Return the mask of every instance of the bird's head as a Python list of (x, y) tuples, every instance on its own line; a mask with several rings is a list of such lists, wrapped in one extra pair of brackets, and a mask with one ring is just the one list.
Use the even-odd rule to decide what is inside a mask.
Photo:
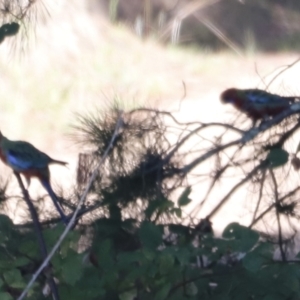
[(222, 103), (233, 103), (235, 101), (237, 93), (237, 89), (233, 88), (229, 88), (231, 89), (228, 89), (222, 92), (220, 96), (220, 99)]

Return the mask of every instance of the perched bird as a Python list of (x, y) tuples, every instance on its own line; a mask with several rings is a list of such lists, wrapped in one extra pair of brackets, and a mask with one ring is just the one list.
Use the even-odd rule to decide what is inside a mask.
[(279, 114), (283, 111), (290, 107), (290, 105), (299, 97), (291, 97), (281, 96), (274, 94), (269, 93), (265, 91), (257, 89), (247, 89), (243, 90), (241, 89), (231, 88), (226, 90), (221, 94), (220, 98), (223, 103), (232, 103), (235, 107), (237, 109), (247, 114), (254, 122), (260, 119), (263, 119), (267, 117), (273, 117)]
[(38, 178), (43, 186), (46, 190), (53, 201), (53, 202), (63, 221), (67, 224), (67, 219), (60, 206), (58, 202), (57, 197), (52, 188), (50, 182), (50, 177), (49, 164), (56, 164), (65, 165), (68, 163), (53, 159), (46, 154), (42, 152), (29, 143), (24, 141), (12, 141), (8, 139), (0, 133), (0, 158), (4, 163), (10, 167), (16, 172), (22, 174), (25, 178), (29, 186), (32, 177)]

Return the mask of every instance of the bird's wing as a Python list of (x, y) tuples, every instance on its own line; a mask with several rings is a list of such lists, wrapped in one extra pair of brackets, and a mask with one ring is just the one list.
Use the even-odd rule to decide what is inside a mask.
[(14, 168), (21, 170), (27, 170), (32, 168), (37, 169), (46, 167), (49, 163), (50, 157), (44, 153), (35, 148), (34, 146), (29, 143), (25, 142), (15, 142), (12, 144), (5, 151), (7, 163)]
[(246, 98), (252, 103), (258, 105), (275, 105), (273, 106), (280, 105), (287, 105), (289, 104), (287, 99), (290, 99), (287, 97), (283, 97), (279, 95), (269, 93), (265, 91), (261, 90), (250, 89), (245, 91)]
[(32, 167), (32, 162), (28, 160), (22, 156), (19, 155), (19, 153), (13, 150), (8, 150), (6, 154), (6, 159), (8, 164), (13, 167), (22, 170), (26, 170)]

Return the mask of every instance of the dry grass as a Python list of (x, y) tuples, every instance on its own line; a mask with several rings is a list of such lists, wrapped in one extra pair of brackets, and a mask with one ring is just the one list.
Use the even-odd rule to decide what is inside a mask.
[[(68, 139), (67, 134), (71, 131), (70, 126), (75, 120), (74, 113), (82, 113), (106, 106), (111, 101), (117, 98), (127, 107), (145, 104), (154, 107), (176, 110), (183, 92), (182, 80), (186, 83), (187, 95), (181, 106), (179, 115), (182, 120), (197, 120), (210, 121), (223, 118), (225, 109), (218, 100), (221, 90), (232, 86), (244, 88), (258, 86), (260, 79), (255, 69), (256, 64), (260, 75), (265, 75), (279, 66), (291, 63), (298, 55), (289, 53), (268, 55), (264, 54), (250, 54), (242, 58), (230, 52), (216, 54), (193, 49), (186, 49), (178, 47), (167, 47), (157, 44), (155, 40), (139, 40), (129, 30), (122, 26), (111, 26), (100, 13), (88, 11), (82, 0), (73, 1), (62, 1), (49, 7), (51, 17), (44, 23), (38, 23), (36, 27), (36, 40), (30, 39), (23, 55), (17, 48), (12, 56), (11, 45), (5, 43), (0, 46), (0, 66), (1, 70), (0, 93), (1, 111), (0, 115), (1, 129), (11, 139), (26, 139), (54, 157), (71, 162), (69, 169), (54, 168), (55, 181), (71, 179), (76, 166), (76, 160), (79, 149)], [(277, 81), (271, 91), (292, 94), (299, 92), (298, 81), (299, 67), (296, 66)]]

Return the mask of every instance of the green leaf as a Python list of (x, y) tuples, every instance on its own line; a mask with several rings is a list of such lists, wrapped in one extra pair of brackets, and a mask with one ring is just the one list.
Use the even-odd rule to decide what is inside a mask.
[(10, 218), (6, 215), (0, 214), (0, 230), (5, 229), (10, 229), (14, 228), (14, 225)]
[(125, 292), (121, 294), (119, 294), (119, 299), (122, 300), (132, 300), (136, 299), (137, 294), (137, 290), (136, 289), (132, 289), (132, 290)]
[(39, 255), (38, 243), (31, 240), (25, 240), (25, 241), (21, 243), (18, 249), (20, 253), (24, 254), (29, 257), (34, 259), (35, 258)]
[(160, 212), (158, 213), (168, 212), (168, 210), (174, 207), (174, 205), (173, 201), (168, 200), (168, 199), (165, 198), (160, 200), (161, 203), (158, 210)]
[(44, 237), (47, 245), (48, 247), (52, 247), (57, 241), (61, 235), (65, 228), (64, 225), (60, 224), (57, 224), (55, 227), (46, 229), (43, 232)]
[(112, 246), (112, 241), (109, 239), (105, 239), (107, 240), (104, 240), (97, 245), (97, 249), (96, 253), (98, 260), (99, 265), (104, 268), (108, 269), (111, 268), (114, 263), (113, 258), (113, 254), (114, 252)]
[(3, 292), (5, 293), (0, 292), (0, 299), (3, 300), (13, 300), (12, 296), (10, 294)]
[[(98, 269), (93, 267), (89, 268), (85, 268), (85, 272), (84, 274), (75, 286), (67, 285), (62, 283), (58, 285), (60, 290), (63, 285), (65, 291), (69, 293), (74, 290), (81, 300), (84, 299), (88, 300), (91, 299), (105, 299), (104, 295), (105, 295), (106, 291), (104, 290), (103, 283), (103, 277), (106, 273), (101, 274)], [(60, 291), (60, 300), (67, 299), (75, 299), (70, 295), (62, 295)]]
[(288, 162), (289, 153), (286, 151), (282, 149), (278, 148), (273, 148), (275, 149), (271, 149), (267, 156), (267, 160), (268, 164), (269, 167), (274, 168), (282, 166)]
[(11, 238), (12, 233), (14, 226), (10, 218), (5, 215), (0, 214), (0, 243), (2, 243), (5, 241), (6, 241)]
[(16, 267), (20, 267), (30, 264), (30, 260), (28, 258), (24, 257), (20, 257), (22, 256), (18, 257), (13, 261), (13, 266)]
[(293, 292), (295, 292), (299, 291), (298, 269), (297, 265), (279, 265), (279, 273), (276, 279), (276, 281), (282, 285), (280, 291), (287, 297), (285, 298), (289, 298), (293, 290)]
[(299, 300), (300, 298), (300, 292), (298, 291), (299, 292), (294, 292), (290, 295), (289, 300)]
[(173, 208), (172, 212), (175, 213), (178, 218), (181, 218), (182, 216), (182, 210), (179, 208)]
[(261, 299), (264, 300), (282, 300), (285, 298), (281, 297), (283, 296), (277, 293), (271, 293), (273, 294), (266, 295), (266, 296)]
[(148, 206), (144, 212), (146, 217), (149, 219), (152, 217), (155, 212), (160, 214), (169, 211), (169, 209), (174, 207), (174, 203), (171, 201), (165, 198), (160, 198), (155, 200), (149, 201), (149, 202)]
[(194, 282), (191, 282), (185, 286), (185, 291), (186, 295), (191, 297), (192, 296), (196, 296), (198, 293), (198, 289)]
[[(123, 276), (122, 281), (118, 286), (118, 288), (122, 291), (126, 291), (129, 289), (134, 287), (137, 281), (139, 281), (147, 275), (147, 276), (151, 277), (151, 267), (154, 265), (150, 265), (150, 269), (148, 265), (139, 265), (138, 267), (134, 267), (134, 265), (131, 265), (128, 269), (124, 270), (124, 272), (128, 272), (127, 274)], [(155, 274), (157, 273), (156, 271)]]
[(164, 284), (162, 288), (155, 294), (154, 299), (155, 300), (164, 300), (168, 298), (169, 290), (170, 292), (171, 285), (169, 282), (168, 284)]
[(62, 275), (63, 278), (66, 283), (72, 285), (70, 286), (74, 286), (76, 282), (80, 279), (83, 271), (82, 259), (81, 255), (80, 255), (73, 251), (69, 251), (69, 253), (67, 257), (63, 260), (61, 265)]
[(178, 202), (178, 206), (185, 206), (191, 202), (192, 200), (187, 196), (189, 196), (191, 192), (191, 188), (190, 186), (186, 188), (183, 192), (179, 198), (177, 204)]
[(180, 247), (174, 254), (176, 258), (179, 262), (181, 266), (185, 266), (188, 265), (189, 262), (191, 257), (191, 252), (185, 247)]
[(104, 277), (102, 279), (104, 283), (105, 288), (110, 289), (115, 289), (117, 285), (118, 281), (118, 274), (116, 270), (112, 269), (110, 269), (109, 272), (106, 272)]
[(250, 253), (246, 255), (246, 256), (243, 260), (243, 266), (248, 270), (252, 272), (256, 272), (259, 271), (266, 261), (264, 258), (257, 253), (251, 252)]
[(272, 259), (274, 246), (268, 243), (261, 243), (252, 251), (250, 252), (244, 257), (243, 262), (244, 267), (251, 272), (257, 272), (261, 269), (263, 265), (271, 261)]
[(183, 225), (179, 224), (170, 224), (168, 227), (170, 231), (171, 232), (180, 236), (182, 235), (183, 236), (190, 236), (190, 227), (188, 226)]
[(159, 270), (160, 274), (164, 275), (165, 274), (169, 273), (174, 264), (174, 258), (169, 254), (162, 254), (159, 258)]
[(156, 255), (155, 251), (153, 251), (150, 249), (142, 249), (141, 253), (142, 255), (142, 259), (139, 260), (140, 264), (141, 262), (142, 261), (153, 261), (155, 259)]
[(158, 226), (146, 221), (144, 221), (141, 225), (141, 226), (138, 233), (141, 241), (144, 247), (155, 250), (162, 242), (162, 232)]
[(233, 299), (224, 293), (223, 295), (223, 293), (220, 295), (216, 295), (211, 298), (211, 300), (231, 300)]
[(10, 270), (3, 273), (4, 280), (6, 283), (8, 285), (13, 288), (24, 288), (26, 285), (23, 279), (19, 270), (15, 269), (11, 270)]
[(250, 250), (257, 242), (259, 238), (259, 234), (255, 231), (248, 228), (237, 223), (230, 223), (225, 229), (222, 235), (224, 238), (232, 240), (230, 243), (232, 249), (230, 250), (235, 251), (241, 251), (246, 252)]
[(5, 260), (7, 261), (3, 260), (0, 260), (0, 270), (3, 271), (1, 270), (6, 270), (11, 269), (12, 265), (12, 264), (11, 260)]
[(120, 269), (125, 269), (130, 268), (130, 266), (134, 263), (139, 261), (140, 257), (140, 256), (137, 255), (136, 252), (122, 252), (118, 254), (117, 258), (117, 262)]
[(65, 257), (69, 255), (69, 250), (75, 247), (71, 247), (73, 246), (77, 247), (77, 243), (80, 237), (79, 233), (78, 232), (73, 230), (74, 231), (69, 232), (68, 234), (62, 243), (60, 247), (60, 255), (63, 257)]
[[(78, 300), (87, 299), (85, 300), (94, 299), (104, 299), (103, 296), (105, 292), (101, 287), (101, 285), (99, 285), (99, 278), (96, 278), (96, 281), (98, 281), (98, 285), (97, 286), (97, 282), (94, 281), (94, 277), (92, 277), (88, 276), (84, 282), (85, 283), (84, 285), (77, 288), (77, 285), (73, 287), (73, 286), (66, 285), (61, 283), (58, 285), (59, 291), (59, 295), (61, 300), (65, 299)], [(91, 288), (90, 283), (90, 282), (91, 280), (93, 284)], [(46, 298), (49, 299), (51, 298)]]

